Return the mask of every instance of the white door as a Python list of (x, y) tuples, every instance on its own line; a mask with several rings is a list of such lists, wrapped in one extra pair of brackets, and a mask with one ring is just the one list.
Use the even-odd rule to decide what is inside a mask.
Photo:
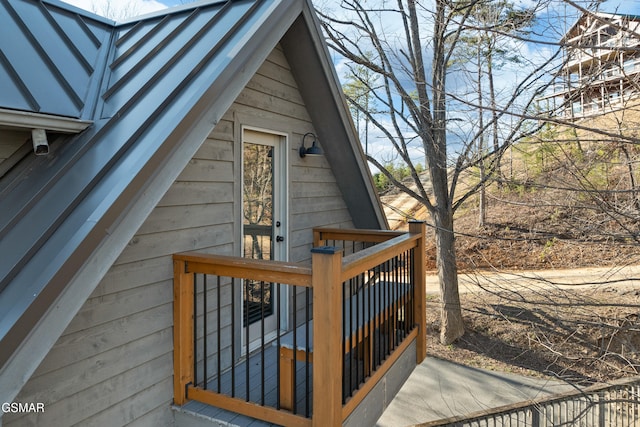
[[(243, 129), (242, 160), (242, 244), (243, 256), (247, 258), (266, 260), (286, 260), (287, 254), (286, 199), (286, 152), (284, 148), (285, 138), (277, 134)], [(255, 348), (262, 340), (263, 333), (266, 341), (275, 335), (278, 324), (278, 315), (281, 301), (286, 301), (283, 288), (275, 284), (263, 281), (245, 280), (243, 284), (243, 349), (249, 343), (250, 349)]]

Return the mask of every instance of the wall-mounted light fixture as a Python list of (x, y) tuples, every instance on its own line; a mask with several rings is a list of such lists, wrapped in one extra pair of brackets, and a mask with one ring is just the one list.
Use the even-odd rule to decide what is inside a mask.
[[(322, 150), (317, 144), (317, 138), (315, 134), (311, 132), (304, 133), (302, 140), (302, 144), (299, 150), (299, 154), (302, 159), (306, 156), (319, 156), (323, 154)], [(312, 135), (313, 139), (312, 145), (308, 148), (305, 147), (305, 138)]]
[(37, 155), (47, 155), (49, 152), (49, 147), (46, 133), (45, 129), (32, 129), (32, 141), (34, 153)]

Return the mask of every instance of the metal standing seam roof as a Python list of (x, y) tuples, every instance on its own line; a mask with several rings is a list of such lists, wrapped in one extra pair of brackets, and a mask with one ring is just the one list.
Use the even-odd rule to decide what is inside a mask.
[[(28, 156), (0, 179), (0, 400), (10, 401), (49, 349), (67, 324), (48, 330), (44, 318), (68, 323), (75, 312), (59, 314), (51, 303), (72, 300), (77, 311), (147, 215), (278, 43), (282, 43), (313, 122), (352, 214), (361, 227), (376, 228), (386, 225), (357, 137), (309, 0), (232, 0), (188, 5), (121, 24), (117, 24), (54, 0), (0, 0), (0, 108), (42, 113), (92, 121), (92, 125), (77, 135), (50, 134), (50, 153), (46, 156)], [(35, 335), (47, 344), (35, 344), (25, 338)]]
[(36, 1), (15, 1), (1, 0), (0, 5), (0, 81), (2, 85), (0, 92), (0, 107), (85, 119), (93, 119), (91, 107), (100, 83), (99, 79), (104, 67), (113, 27), (108, 22), (89, 18), (67, 8)]
[[(301, 11), (301, 2), (294, 0), (242, 0), (211, 3), (120, 25), (107, 25), (104, 21), (63, 10), (61, 4), (28, 0), (1, 0), (1, 25), (14, 29), (30, 27), (30, 16), (49, 29), (40, 29), (37, 37), (26, 30), (22, 37), (12, 37), (19, 50), (28, 45), (30, 59), (20, 58), (8, 64), (17, 71), (10, 76), (16, 88), (21, 88), (19, 96), (0, 90), (0, 107), (23, 108), (95, 120), (93, 125), (78, 136), (60, 136), (64, 143), (51, 143), (51, 155), (26, 159), (20, 168), (0, 179), (0, 367), (7, 359), (16, 342), (20, 342), (39, 317), (25, 314), (35, 306), (42, 313), (99, 243), (109, 235), (111, 225), (144, 188), (146, 182), (173, 152), (185, 148), (170, 137), (182, 126), (187, 126), (219, 103), (219, 119)], [(5, 58), (12, 58), (13, 51), (3, 39), (0, 51), (5, 78), (8, 73)], [(30, 61), (45, 66), (44, 70), (19, 77)], [(53, 33), (61, 47), (46, 46)], [(204, 139), (215, 123), (212, 119), (197, 144)], [(74, 57), (91, 58), (75, 63)], [(248, 62), (254, 62), (253, 69), (245, 69)], [(43, 80), (35, 84), (37, 74)], [(42, 87), (51, 86), (50, 94)]]

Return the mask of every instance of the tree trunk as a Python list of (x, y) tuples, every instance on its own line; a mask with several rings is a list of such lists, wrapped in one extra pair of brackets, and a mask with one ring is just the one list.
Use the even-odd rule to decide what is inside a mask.
[(496, 34), (489, 35), (491, 41), (489, 46), (487, 58), (487, 71), (489, 84), (490, 104), (492, 115), (492, 119), (493, 123), (492, 128), (493, 146), (493, 150), (496, 155), (494, 170), (495, 177), (498, 183), (498, 188), (502, 188), (502, 178), (503, 176), (501, 168), (501, 159), (502, 155), (498, 154), (500, 146), (498, 123), (498, 110), (496, 98), (496, 92), (493, 71), (493, 50), (495, 47), (495, 40)]
[(640, 199), (638, 196), (638, 191), (635, 180), (635, 176), (633, 168), (633, 162), (629, 153), (629, 152), (623, 142), (622, 144), (621, 142), (620, 147), (625, 157), (625, 162), (628, 168), (629, 184), (633, 201), (633, 205), (636, 210), (640, 210)]
[(434, 216), (434, 220), (436, 227), (435, 238), (436, 236), (436, 254), (437, 270), (440, 284), (441, 304), (440, 342), (445, 345), (450, 345), (465, 333), (460, 303), (458, 287), (458, 278), (454, 243), (455, 241), (453, 229), (453, 217), (452, 213), (445, 210), (442, 213), (438, 208)]
[[(440, 341), (447, 346), (464, 334), (464, 328), (459, 297), (455, 247), (454, 246), (452, 196), (449, 192), (447, 160), (446, 105), (446, 84), (445, 37), (446, 32), (445, 17), (446, 3), (442, 0), (437, 0), (436, 5), (436, 13), (434, 29), (434, 47), (432, 84), (433, 98), (433, 112), (429, 130), (431, 137), (424, 146), (432, 185), (432, 189), (435, 202), (430, 211), (435, 225), (436, 245), (436, 259), (442, 300)], [(421, 105), (428, 105), (422, 101)], [(415, 3), (413, 7), (415, 15)]]
[[(478, 63), (477, 78), (478, 101), (479, 127), (482, 133), (479, 136), (477, 154), (479, 161), (480, 184), (479, 193), (479, 203), (478, 226), (479, 228), (483, 228), (486, 224), (486, 184), (485, 186), (486, 176), (484, 154), (484, 109), (483, 104), (484, 100), (483, 95), (483, 87), (482, 83), (483, 77), (482, 63), (483, 51), (483, 41), (479, 34), (476, 49), (477, 47), (477, 59)], [(489, 48), (489, 56), (491, 54)]]

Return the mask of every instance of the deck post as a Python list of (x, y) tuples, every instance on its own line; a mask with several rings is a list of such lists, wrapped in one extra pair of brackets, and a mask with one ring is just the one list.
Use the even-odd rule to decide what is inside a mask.
[(414, 305), (416, 320), (418, 328), (418, 332), (416, 346), (416, 363), (419, 364), (426, 358), (427, 345), (426, 338), (426, 241), (426, 226), (424, 222), (420, 221), (411, 221), (409, 224), (409, 231), (413, 234), (420, 234), (421, 238), (417, 242), (417, 247), (414, 253), (413, 282), (415, 286)]
[(312, 426), (317, 427), (336, 427), (342, 425), (342, 298), (342, 249), (324, 246), (312, 249), (312, 267), (314, 352), (313, 375), (313, 411)]
[(313, 229), (313, 247), (318, 247), (326, 245), (326, 241), (322, 239), (322, 234), (321, 230), (317, 229)]
[(194, 352), (193, 338), (194, 294), (194, 274), (185, 272), (186, 262), (179, 260), (174, 260), (174, 326), (173, 330), (174, 350), (174, 403), (177, 405), (182, 405), (186, 403), (187, 399), (186, 389), (188, 384), (194, 381), (194, 372), (193, 368)]

